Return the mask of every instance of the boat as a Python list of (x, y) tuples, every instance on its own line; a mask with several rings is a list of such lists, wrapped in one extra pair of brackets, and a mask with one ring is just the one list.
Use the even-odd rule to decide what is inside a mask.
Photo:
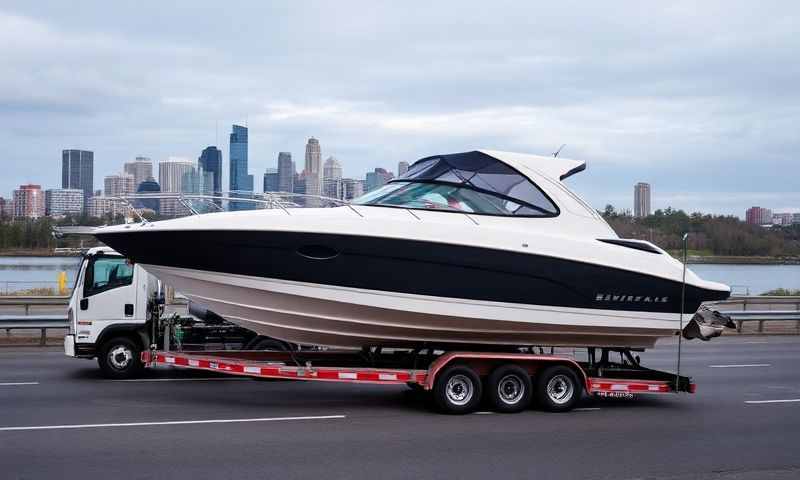
[(287, 208), (277, 201), (278, 208), (211, 213), (168, 220), (104, 227), (94, 235), (188, 297), (233, 322), (262, 334), (292, 343), (346, 347), (435, 345), (652, 347), (659, 338), (678, 335), (704, 302), (723, 300), (731, 294), (729, 286), (701, 279), (661, 248), (643, 240), (620, 239), (600, 215), (566, 186), (564, 180), (586, 168), (584, 161), (488, 150), (430, 156), (415, 162), (406, 173), (355, 200), (330, 208)]

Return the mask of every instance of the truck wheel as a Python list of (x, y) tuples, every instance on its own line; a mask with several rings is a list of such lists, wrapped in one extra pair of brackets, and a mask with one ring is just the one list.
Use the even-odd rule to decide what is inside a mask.
[(478, 406), (481, 400), (482, 387), (480, 378), (471, 367), (463, 365), (453, 365), (441, 371), (437, 376), (433, 390), (433, 398), (436, 405), (442, 412), (454, 414), (465, 414), (474, 411)]
[(546, 410), (554, 412), (563, 412), (568, 411), (575, 407), (580, 398), (582, 390), (581, 384), (574, 370), (568, 367), (561, 365), (555, 365), (543, 369), (536, 376), (536, 388), (535, 392), (538, 405)]
[(529, 373), (518, 365), (509, 364), (498, 367), (489, 375), (487, 383), (487, 393), (490, 401), (496, 411), (506, 413), (514, 413), (519, 412), (525, 409), (529, 406), (532, 396), (532, 382)]
[(245, 348), (245, 350), (252, 350), (263, 351), (267, 350), (272, 351), (292, 351), (291, 345), (283, 341), (267, 337), (259, 336), (252, 340)]
[(116, 337), (105, 342), (101, 348), (98, 358), (98, 363), (102, 372), (107, 378), (116, 379), (123, 379), (134, 378), (140, 374), (144, 366), (141, 360), (141, 348), (133, 341), (126, 337)]

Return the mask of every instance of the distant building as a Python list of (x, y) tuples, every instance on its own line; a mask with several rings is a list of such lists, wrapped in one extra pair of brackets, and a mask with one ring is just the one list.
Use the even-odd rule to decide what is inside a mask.
[(754, 225), (772, 225), (772, 211), (769, 209), (755, 206), (750, 208), (746, 212), (746, 223)]
[(104, 196), (109, 197), (121, 197), (133, 194), (136, 190), (135, 176), (124, 173), (122, 174), (117, 174), (109, 175), (104, 178)]
[(322, 195), (334, 198), (342, 198), (341, 188), (342, 170), (341, 163), (335, 158), (331, 156), (325, 162), (323, 169), (323, 178)]
[[(159, 162), (159, 177), (158, 182), (163, 193), (179, 193), (183, 192), (183, 185), (184, 175), (195, 170), (194, 164), (189, 160), (177, 157), (171, 157), (167, 160)], [(160, 213), (163, 215), (172, 216), (185, 214), (185, 209), (177, 199), (161, 199), (160, 204)]]
[(394, 175), (390, 172), (382, 168), (375, 168), (373, 172), (367, 172), (366, 177), (364, 191), (367, 192), (371, 191), (384, 185), (390, 180), (394, 178)]
[(45, 191), (45, 212), (47, 216), (55, 217), (59, 217), (67, 215), (79, 215), (83, 213), (84, 209), (84, 195), (82, 190), (78, 189), (49, 189)]
[(800, 213), (794, 213), (792, 217), (792, 224), (800, 224)]
[(62, 150), (62, 183), (61, 187), (64, 189), (81, 189), (84, 193), (84, 202), (93, 195), (94, 186), (93, 181), (93, 152), (81, 150)]
[(341, 179), (341, 199), (346, 200), (351, 200), (354, 198), (360, 197), (364, 192), (364, 183), (360, 180), (348, 178)]
[(305, 155), (305, 168), (303, 174), (306, 179), (306, 184), (305, 189), (307, 194), (312, 195), (321, 195), (321, 191), (323, 180), (322, 176), (323, 174), (321, 166), (321, 148), (318, 139), (310, 137), (306, 144)]
[(0, 196), (0, 218), (10, 217), (13, 216), (13, 211), (9, 211), (10, 207), (11, 201), (8, 200)]
[(202, 151), (200, 156), (198, 159), (198, 167), (201, 168), (204, 172), (208, 172), (213, 176), (212, 181), (211, 190), (213, 194), (218, 196), (222, 194), (222, 152), (215, 146), (208, 146)]
[(238, 125), (233, 125), (230, 140), (229, 158), (230, 160), (229, 191), (236, 191), (253, 192), (253, 176), (248, 174), (248, 128)]
[(131, 162), (126, 162), (124, 165), (123, 172), (133, 176), (134, 180), (134, 186), (132, 191), (136, 191), (141, 183), (149, 178), (153, 177), (153, 165), (152, 160), (148, 157), (139, 156), (135, 158), (135, 160)]
[(280, 176), (277, 168), (267, 168), (264, 174), (263, 179), (263, 192), (276, 192), (280, 191)]
[[(152, 193), (150, 194), (160, 193), (161, 191), (159, 183), (152, 177), (151, 177), (139, 184), (136, 194), (145, 194)], [(160, 214), (160, 203), (159, 199), (156, 198), (152, 199), (137, 199), (135, 205), (138, 208), (143, 208), (151, 210), (157, 214)]]
[(784, 226), (791, 225), (793, 221), (793, 213), (774, 213), (772, 217), (772, 225), (780, 225)]
[(645, 217), (651, 215), (651, 188), (649, 183), (638, 182), (634, 188), (634, 217)]
[(103, 196), (93, 196), (88, 201), (86, 208), (87, 215), (91, 217), (101, 218), (110, 215), (114, 216), (117, 214), (122, 214), (123, 210), (122, 205), (118, 202), (114, 201), (112, 198)]
[(294, 179), (296, 175), (294, 162), (292, 160), (291, 152), (279, 152), (278, 159), (278, 168), (277, 168), (279, 180), (278, 190), (282, 192), (286, 192), (290, 193), (294, 192)]
[(18, 189), (13, 191), (13, 204), (14, 208), (13, 215), (14, 218), (24, 218), (35, 219), (45, 216), (45, 196), (40, 185), (30, 184), (22, 185)]
[(301, 175), (295, 175), (293, 183), (293, 193), (298, 194), (306, 194), (306, 178)]
[(213, 192), (214, 174), (211, 172), (207, 172), (198, 167), (199, 168), (193, 168), (183, 173), (181, 184), (181, 193), (212, 196)]
[(405, 174), (408, 170), (409, 166), (408, 162), (402, 161), (398, 163), (398, 177), (399, 177)]

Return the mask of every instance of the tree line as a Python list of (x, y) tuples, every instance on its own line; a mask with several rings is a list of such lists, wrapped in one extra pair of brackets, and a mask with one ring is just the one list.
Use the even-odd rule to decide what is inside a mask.
[(683, 248), (682, 237), (684, 233), (690, 233), (687, 241), (689, 250), (697, 254), (728, 256), (750, 256), (795, 257), (800, 256), (800, 225), (765, 227), (748, 224), (733, 216), (703, 214), (698, 212), (689, 214), (683, 211), (670, 208), (656, 210), (653, 214), (646, 217), (638, 218), (631, 216), (629, 212), (617, 212), (612, 205), (607, 205), (601, 214), (620, 237), (648, 240), (666, 250), (679, 250)]

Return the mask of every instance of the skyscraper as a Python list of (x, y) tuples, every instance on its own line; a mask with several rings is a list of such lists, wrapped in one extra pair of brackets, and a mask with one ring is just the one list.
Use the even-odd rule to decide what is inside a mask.
[(13, 190), (14, 218), (29, 218), (33, 219), (45, 216), (45, 196), (40, 185), (29, 184), (21, 185), (18, 190)]
[(768, 225), (772, 224), (772, 210), (770, 209), (755, 206), (746, 210), (746, 223), (754, 225)]
[(408, 162), (402, 161), (398, 163), (398, 177), (403, 175), (404, 174), (408, 171), (409, 166)]
[(366, 177), (364, 191), (367, 192), (371, 191), (386, 184), (390, 180), (395, 177), (392, 173), (382, 168), (375, 168), (373, 172), (367, 172)]
[[(161, 192), (160, 186), (152, 176), (138, 185), (137, 189), (137, 193), (144, 194), (149, 194), (147, 193), (156, 194)], [(151, 210), (157, 214), (160, 212), (160, 204), (159, 199), (138, 199), (135, 204), (137, 208), (145, 208)]]
[(213, 176), (212, 181), (211, 190), (214, 195), (221, 195), (222, 189), (221, 183), (222, 179), (222, 152), (215, 146), (207, 146), (202, 152), (198, 160), (198, 165), (204, 172), (208, 172)]
[(321, 150), (319, 142), (316, 138), (310, 137), (306, 145), (305, 156), (305, 168), (303, 173), (306, 178), (306, 194), (313, 195), (321, 195), (322, 182), (321, 155)]
[[(169, 193), (181, 193), (183, 190), (183, 185), (184, 175), (195, 170), (194, 164), (187, 159), (176, 157), (171, 157), (167, 160), (159, 162), (159, 184), (162, 192)], [(160, 205), (160, 213), (164, 215), (178, 215), (185, 211), (176, 199), (162, 199)]]
[(295, 167), (290, 152), (280, 152), (278, 156), (278, 184), (279, 191), (290, 193), (294, 191), (294, 187)]
[(109, 175), (104, 178), (104, 196), (109, 197), (121, 197), (133, 194), (136, 190), (136, 184), (133, 175), (125, 173), (121, 174), (117, 174)]
[(93, 195), (93, 152), (80, 150), (62, 150), (62, 189), (81, 189), (84, 193), (84, 202)]
[(342, 198), (341, 190), (342, 168), (341, 164), (338, 160), (331, 156), (325, 161), (323, 171), (323, 178), (322, 195), (334, 198)]
[(248, 174), (248, 128), (233, 124), (230, 136), (230, 143), (229, 156), (230, 160), (229, 191), (240, 191), (253, 192), (253, 176)]
[(280, 182), (278, 181), (280, 180), (279, 176), (278, 169), (272, 168), (267, 168), (264, 174), (263, 179), (263, 192), (276, 192), (280, 191), (279, 186)]
[(83, 212), (84, 206), (84, 200), (83, 191), (79, 189), (49, 189), (45, 191), (45, 214), (52, 217), (58, 217), (70, 214), (79, 215)]
[(651, 215), (651, 188), (648, 183), (638, 182), (634, 188), (634, 213), (635, 217), (645, 217)]
[(153, 176), (153, 165), (152, 161), (149, 157), (137, 156), (134, 161), (125, 163), (123, 171), (127, 174), (132, 175), (134, 179), (134, 191), (138, 188), (139, 184)]

